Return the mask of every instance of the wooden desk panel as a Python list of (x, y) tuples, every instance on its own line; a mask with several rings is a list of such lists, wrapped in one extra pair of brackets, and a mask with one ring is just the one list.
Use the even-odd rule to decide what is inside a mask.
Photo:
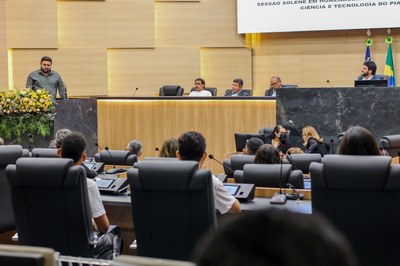
[[(261, 127), (274, 127), (276, 123), (276, 107), (275, 100), (259, 99), (225, 99), (221, 97), (221, 99), (171, 99), (150, 98), (144, 99), (98, 99), (98, 142), (103, 148), (107, 146), (111, 149), (125, 149), (128, 142), (133, 139), (139, 139), (143, 145), (143, 154), (141, 158), (148, 156), (157, 156), (156, 147), (161, 148), (163, 141), (171, 137), (179, 137), (183, 132), (191, 130), (202, 132), (207, 141), (207, 151), (220, 161), (229, 157), (227, 153), (235, 151), (234, 133), (257, 133)], [(208, 159), (203, 167), (210, 169), (215, 173), (223, 172), (222, 166)]]

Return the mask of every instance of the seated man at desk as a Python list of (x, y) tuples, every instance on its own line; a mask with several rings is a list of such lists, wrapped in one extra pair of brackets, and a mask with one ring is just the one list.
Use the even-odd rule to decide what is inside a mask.
[(380, 78), (376, 76), (375, 77), (377, 67), (374, 61), (365, 61), (363, 65), (361, 70), (361, 74), (358, 78), (358, 80), (379, 80)]
[[(186, 160), (195, 161), (199, 162), (199, 169), (202, 166), (207, 156), (206, 150), (206, 144), (205, 139), (200, 133), (193, 131), (189, 131), (181, 135), (178, 140), (178, 145), (177, 158), (180, 160)], [(219, 211), (222, 214), (229, 212), (230, 213), (237, 213), (241, 211), (241, 207), (239, 201), (228, 192), (224, 187), (221, 181), (216, 177), (212, 175), (213, 188), (214, 194), (215, 209)]]
[(225, 96), (250, 96), (249, 92), (244, 90), (242, 90), (244, 82), (243, 81), (243, 80), (238, 78), (233, 80), (231, 90), (226, 92)]
[(276, 90), (283, 87), (282, 86), (281, 78), (277, 76), (273, 76), (270, 80), (270, 89), (267, 90), (266, 96), (276, 97)]
[(205, 80), (201, 78), (198, 78), (194, 81), (195, 89), (197, 89), (191, 92), (190, 92), (189, 96), (197, 97), (204, 96), (212, 96), (211, 92), (207, 90), (205, 90)]

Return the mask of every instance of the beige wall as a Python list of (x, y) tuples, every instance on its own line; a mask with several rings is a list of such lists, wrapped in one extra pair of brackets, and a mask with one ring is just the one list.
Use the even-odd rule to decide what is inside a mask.
[[(183, 1), (153, 0), (100, 0), (96, 1), (48, 0), (0, 0), (0, 87), (7, 87), (9, 75), (15, 87), (23, 87), (29, 72), (37, 68), (42, 55), (54, 56), (54, 69), (61, 74), (68, 86), (70, 96), (108, 95), (113, 96), (130, 96), (138, 86), (137, 96), (156, 95), (160, 86), (168, 84), (178, 84), (189, 90), (193, 85), (193, 80), (200, 76), (205, 78), (208, 86), (217, 86), (219, 96), (229, 87), (233, 78), (240, 77), (244, 79), (245, 87), (255, 89), (254, 95), (263, 95), (271, 75), (280, 75), (284, 83), (295, 84), (305, 87), (330, 86), (325, 82), (329, 79), (334, 86), (352, 86), (354, 80), (359, 74), (365, 51), (366, 30), (289, 33), (242, 35), (236, 34), (236, 0), (187, 0)], [(372, 34), (374, 41), (372, 56), (378, 65), (378, 72), (382, 73), (387, 50), (384, 40), (386, 29), (373, 29)], [(396, 70), (398, 65), (400, 31), (392, 28), (394, 58)], [(11, 51), (8, 58), (7, 48)]]

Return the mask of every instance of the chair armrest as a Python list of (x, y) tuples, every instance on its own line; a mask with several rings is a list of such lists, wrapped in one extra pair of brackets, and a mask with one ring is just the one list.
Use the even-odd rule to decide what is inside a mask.
[(242, 170), (238, 170), (234, 171), (234, 178), (236, 183), (245, 183), (244, 180), (244, 171)]

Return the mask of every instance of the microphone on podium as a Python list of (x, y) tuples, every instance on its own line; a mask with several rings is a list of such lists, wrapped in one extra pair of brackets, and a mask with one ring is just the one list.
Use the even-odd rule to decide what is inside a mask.
[(329, 153), (334, 154), (335, 154), (334, 144), (334, 140), (332, 139), (330, 139), (330, 143), (332, 151)]
[(330, 81), (330, 80), (325, 81), (331, 86), (329, 87), (333, 87), (333, 86)]
[(225, 173), (226, 171), (227, 170), (228, 170), (232, 172), (233, 174), (234, 170), (233, 169), (225, 165), (221, 162), (216, 159), (212, 154), (210, 154), (208, 155), (209, 159), (210, 159), (215, 161), (222, 166), (223, 166)]
[(103, 149), (96, 141), (95, 146), (97, 147), (101, 150), (103, 150)]
[(134, 97), (136, 93), (138, 90), (137, 86), (132, 96)]

